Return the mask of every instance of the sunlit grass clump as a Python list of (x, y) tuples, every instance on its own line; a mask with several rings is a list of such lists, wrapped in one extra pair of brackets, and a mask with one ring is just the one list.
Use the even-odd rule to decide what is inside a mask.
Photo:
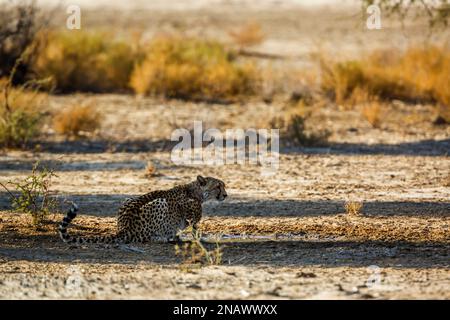
[(257, 90), (259, 85), (259, 75), (254, 65), (249, 63), (243, 64), (237, 62), (234, 55), (218, 42), (195, 39), (184, 39), (173, 37), (155, 39), (150, 43), (144, 61), (136, 66), (131, 77), (131, 86), (137, 94), (162, 96), (170, 98), (176, 98), (198, 100), (233, 99), (241, 96), (254, 94)]
[(175, 247), (175, 253), (182, 257), (182, 261), (181, 266), (185, 271), (189, 270), (189, 266), (197, 266), (199, 267), (213, 265), (220, 265), (222, 262), (223, 249), (217, 240), (213, 249), (209, 249), (203, 241), (202, 238), (202, 233), (196, 229), (193, 229), (191, 225), (181, 233), (186, 234), (191, 234), (192, 240), (188, 241), (183, 244), (177, 244)]
[(263, 42), (265, 36), (260, 25), (255, 22), (251, 22), (247, 24), (240, 27), (239, 29), (230, 31), (229, 34), (233, 40), (241, 49), (247, 47), (257, 45)]
[(23, 87), (17, 87), (13, 88), (8, 85), (8, 79), (0, 79), (0, 147), (6, 147), (10, 148), (23, 147), (30, 141), (36, 138), (40, 133), (43, 122), (43, 109), (47, 102), (47, 94), (38, 92), (34, 90), (28, 90)]
[(60, 134), (67, 136), (65, 137), (77, 138), (94, 133), (100, 128), (101, 122), (101, 114), (90, 104), (76, 104), (71, 106), (67, 109), (57, 114), (54, 118), (53, 123), (55, 131)]
[(352, 216), (358, 216), (362, 215), (363, 202), (353, 201), (347, 201), (344, 206), (346, 211), (347, 215)]
[(270, 120), (269, 125), (272, 128), (280, 129), (280, 141), (283, 145), (290, 146), (317, 147), (326, 146), (331, 133), (325, 130), (319, 130), (309, 123), (308, 124), (309, 115), (294, 110), (288, 111), (279, 116), (275, 116)]
[(450, 106), (450, 50), (442, 47), (417, 48), (413, 47), (403, 51), (379, 51), (369, 55), (365, 59), (332, 63), (323, 63), (322, 88), (340, 104), (347, 103), (363, 92), (370, 97), (375, 97), (385, 100), (391, 100), (396, 99), (409, 102), (427, 102), (436, 103), (441, 116), (450, 121), (448, 113)]
[(93, 92), (117, 92), (129, 90), (129, 79), (135, 63), (139, 60), (139, 54), (130, 43), (112, 38), (107, 34), (96, 32), (87, 32), (78, 31), (74, 32), (52, 32), (47, 34), (37, 58), (34, 67), (38, 75), (42, 77), (52, 77), (56, 90), (60, 92), (72, 92), (76, 91)]

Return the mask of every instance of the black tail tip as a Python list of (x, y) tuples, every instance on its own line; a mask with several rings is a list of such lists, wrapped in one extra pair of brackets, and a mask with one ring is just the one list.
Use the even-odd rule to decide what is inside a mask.
[[(73, 203), (72, 204), (68, 212), (67, 213), (67, 218), (69, 218), (71, 220), (75, 218), (77, 214), (78, 208), (77, 204)], [(68, 221), (69, 223), (71, 222), (69, 221)]]

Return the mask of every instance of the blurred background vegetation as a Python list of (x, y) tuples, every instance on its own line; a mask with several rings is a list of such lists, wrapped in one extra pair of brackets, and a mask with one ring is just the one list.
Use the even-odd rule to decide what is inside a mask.
[(437, 126), (450, 123), (450, 52), (448, 41), (432, 41), (432, 35), (448, 32), (449, 7), (447, 1), (417, 1), (365, 0), (360, 2), (363, 23), (367, 5), (376, 4), (388, 15), (399, 17), (402, 23), (419, 20), (426, 23), (428, 27), (420, 29), (422, 33), (431, 35), (425, 42), (390, 48), (374, 49), (366, 54), (357, 56), (344, 56), (319, 48), (309, 59), (315, 66), (297, 67), (295, 63), (283, 69), (277, 67), (277, 61), (291, 59), (281, 53), (258, 50), (267, 39), (263, 24), (256, 21), (249, 21), (225, 30), (225, 38), (194, 34), (182, 22), (174, 23), (171, 31), (145, 35), (145, 25), (119, 31), (113, 28), (95, 27), (84, 27), (80, 30), (67, 30), (50, 9), (41, 9), (32, 1), (3, 2), (0, 7), (0, 84), (2, 92), (0, 99), (0, 145), (8, 147), (26, 147), (31, 140), (38, 135), (43, 124), (50, 122), (57, 134), (78, 138), (97, 131), (102, 117), (86, 104), (71, 106), (69, 110), (49, 114), (45, 107), (49, 95), (83, 92), (90, 93), (114, 93), (212, 103), (243, 103), (258, 100), (270, 103), (278, 99), (286, 101), (283, 114), (267, 120), (266, 125), (279, 126), (290, 142), (302, 145), (322, 144), (327, 135), (323, 132), (307, 135), (304, 131), (307, 109), (333, 104), (347, 109), (360, 108), (363, 116), (374, 127), (379, 127), (384, 110), (396, 99), (409, 104), (425, 103), (433, 104), (436, 114), (433, 121)]

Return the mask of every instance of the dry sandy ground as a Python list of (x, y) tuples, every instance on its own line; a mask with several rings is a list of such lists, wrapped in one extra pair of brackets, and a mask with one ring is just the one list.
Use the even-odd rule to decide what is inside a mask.
[[(450, 298), (450, 127), (432, 125), (433, 112), (429, 105), (410, 106), (395, 102), (384, 116), (380, 129), (373, 129), (357, 110), (344, 111), (332, 106), (315, 110), (309, 126), (315, 130), (326, 129), (332, 131), (329, 146), (318, 148), (285, 148), (281, 151), (279, 169), (274, 177), (261, 177), (259, 165), (228, 165), (219, 167), (177, 166), (170, 160), (170, 134), (176, 127), (192, 128), (192, 120), (202, 120), (205, 128), (267, 128), (269, 118), (280, 113), (285, 103), (250, 102), (243, 104), (219, 105), (137, 98), (124, 95), (73, 95), (51, 97), (51, 108), (56, 111), (76, 102), (92, 102), (104, 116), (103, 125), (96, 138), (89, 141), (66, 141), (54, 134), (49, 125), (47, 134), (32, 152), (8, 151), (0, 154), (0, 183), (25, 177), (36, 160), (57, 170), (53, 187), (59, 198), (78, 202), (81, 212), (70, 231), (79, 234), (113, 233), (115, 211), (126, 197), (191, 181), (198, 174), (215, 176), (225, 180), (229, 196), (224, 203), (205, 203), (201, 229), (210, 239), (219, 237), (223, 250), (222, 265), (197, 268), (184, 266), (173, 245), (142, 244), (129, 247), (96, 246), (73, 248), (62, 244), (56, 234), (55, 225), (62, 215), (51, 216), (41, 231), (33, 230), (26, 216), (9, 211), (9, 198), (5, 191), (0, 193), (0, 298), (164, 298), (250, 298), (362, 299), (373, 298)], [(226, 1), (219, 1), (206, 8), (202, 6), (183, 11), (160, 7), (126, 11), (102, 8), (102, 12), (83, 11), (83, 29), (102, 27), (110, 31), (144, 31), (144, 35), (179, 32), (189, 35), (216, 37), (229, 42), (228, 30), (253, 20), (261, 24), (266, 36), (266, 41), (252, 50), (285, 56), (289, 59), (269, 61), (272, 65), (283, 64), (286, 68), (311, 65), (311, 53), (324, 52), (332, 56), (359, 53), (379, 47), (403, 48), (414, 40), (423, 41), (426, 37), (422, 22), (401, 30), (398, 24), (383, 20), (383, 29), (371, 33), (366, 29), (358, 11), (346, 10), (336, 13), (333, 6), (321, 11), (297, 7), (282, 10), (275, 1), (270, 7), (233, 5)], [(345, 214), (344, 204), (347, 200), (364, 202), (363, 215), (352, 217)], [(145, 169), (150, 162), (157, 172), (149, 178)]]
[[(65, 141), (49, 132), (38, 148), (40, 152), (7, 151), (0, 156), (1, 183), (24, 177), (36, 160), (55, 169), (58, 175), (52, 186), (60, 198), (78, 202), (80, 214), (71, 230), (79, 234), (113, 233), (115, 223), (113, 216), (120, 203), (127, 197), (189, 181), (199, 174), (219, 177), (226, 182), (229, 197), (224, 203), (209, 203), (204, 206), (205, 215), (201, 227), (206, 236), (219, 237), (223, 250), (222, 265), (199, 268), (185, 268), (173, 245), (141, 244), (131, 248), (96, 246), (72, 248), (61, 243), (55, 232), (55, 224), (62, 215), (52, 215), (41, 231), (32, 230), (27, 216), (7, 211), (9, 202), (6, 192), (0, 193), (0, 297), (7, 298), (337, 298), (450, 298), (450, 245), (449, 128), (431, 125), (429, 120), (408, 127), (396, 125), (395, 117), (403, 117), (411, 112), (406, 106), (398, 106), (394, 115), (386, 118), (381, 129), (372, 129), (357, 112), (325, 108), (315, 116), (317, 126), (325, 126), (333, 131), (329, 146), (321, 148), (290, 148), (281, 150), (279, 169), (274, 177), (261, 177), (259, 166), (233, 164), (219, 167), (177, 166), (171, 162), (167, 138), (175, 125), (164, 119), (173, 119), (179, 125), (187, 125), (196, 118), (218, 128), (247, 127), (258, 121), (258, 113), (278, 107), (257, 103), (238, 105), (208, 105), (108, 95), (95, 97), (75, 95), (51, 98), (52, 106), (58, 108), (77, 100), (95, 99), (97, 108), (106, 114), (98, 139), (91, 141)], [(354, 217), (345, 214), (344, 203), (348, 200), (364, 201), (363, 215)], [(414, 119), (425, 119), (430, 112), (427, 106), (416, 106)], [(153, 176), (147, 177), (145, 168), (149, 162), (157, 169)]]

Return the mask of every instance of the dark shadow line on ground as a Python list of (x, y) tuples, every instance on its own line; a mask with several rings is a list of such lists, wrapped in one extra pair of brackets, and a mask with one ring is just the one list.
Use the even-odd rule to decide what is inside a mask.
[(118, 153), (116, 152), (125, 153), (152, 152), (170, 150), (179, 142), (166, 139), (156, 139), (149, 138), (147, 139), (139, 139), (119, 141), (106, 139), (75, 140), (59, 141), (51, 141), (43, 140), (34, 142), (30, 147), (32, 150), (35, 145), (39, 145), (39, 150), (44, 152), (53, 153), (75, 154), (78, 153)]
[[(144, 160), (114, 161), (70, 161), (70, 162), (59, 160), (38, 160), (39, 168), (45, 168), (53, 170), (56, 173), (60, 172), (83, 171), (101, 171), (134, 170), (143, 170), (148, 166), (148, 161)], [(37, 162), (36, 160), (24, 160), (0, 160), (0, 172), (21, 171), (26, 171), (30, 172)], [(181, 165), (170, 165), (157, 163), (157, 170), (171, 169), (170, 171), (180, 170), (193, 167)]]
[[(56, 160), (39, 160), (39, 166), (43, 168), (51, 169), (57, 172), (84, 171), (104, 171), (127, 170), (145, 170), (147, 163), (146, 161), (108, 161), (102, 162), (98, 161), (74, 161), (68, 162)], [(0, 171), (30, 171), (37, 162), (34, 160), (0, 160)], [(177, 170), (177, 167), (173, 168)]]
[(409, 156), (450, 156), (450, 139), (436, 140), (430, 140), (425, 140), (395, 144), (375, 144), (353, 143), (330, 143), (325, 147), (318, 147), (314, 148), (300, 147), (281, 148), (279, 153), (288, 154), (297, 154), (320, 155), (324, 154), (341, 155), (381, 155), (398, 156), (402, 155)]
[[(305, 154), (318, 155), (323, 154), (346, 155), (387, 155), (396, 156), (400, 155), (415, 156), (448, 156), (450, 153), (450, 138), (439, 140), (432, 140), (432, 139), (394, 144), (385, 144), (345, 143), (331, 142), (325, 147), (280, 147), (280, 153), (287, 154)], [(178, 142), (167, 139), (154, 140), (150, 139), (142, 139), (118, 141), (104, 139), (88, 140), (58, 141), (37, 141), (30, 145), (30, 149), (34, 149), (36, 145), (39, 145), (39, 150), (44, 152), (65, 154), (80, 153), (96, 153), (115, 152), (128, 153), (170, 151)]]
[[(261, 265), (284, 267), (322, 266), (327, 267), (366, 267), (372, 265), (376, 265), (380, 267), (411, 268), (449, 268), (449, 251), (448, 244), (442, 243), (420, 243), (400, 241), (385, 242), (381, 241), (293, 241), (281, 240), (283, 241), (228, 242), (223, 245), (223, 255), (222, 260), (224, 265), (238, 265), (242, 266)], [(150, 264), (177, 265), (181, 262), (181, 258), (175, 254), (174, 244), (132, 244), (128, 245), (145, 251), (141, 253), (127, 252), (115, 247), (100, 245), (88, 245), (84, 247), (71, 247), (65, 244), (56, 236), (33, 236), (32, 241), (26, 241), (26, 246), (21, 246), (21, 241), (15, 241), (13, 248), (0, 246), (0, 256), (2, 260), (11, 261), (25, 260), (39, 262), (77, 263), (132, 264), (145, 262)], [(216, 244), (206, 244), (207, 249), (213, 249)]]
[[(345, 200), (305, 200), (285, 199), (281, 200), (275, 199), (266, 200), (238, 197), (234, 197), (223, 202), (208, 202), (203, 205), (203, 217), (314, 217), (335, 215), (345, 213)], [(450, 217), (450, 202), (412, 201), (365, 201), (361, 210), (364, 216), (398, 216), (427, 217), (431, 216), (442, 217)], [(79, 205), (79, 214), (91, 215), (99, 217), (106, 216), (114, 216), (125, 199), (137, 196), (132, 194), (69, 194), (58, 196), (59, 200), (73, 201)], [(0, 194), (0, 210), (11, 210), (10, 194), (3, 190)], [(65, 201), (59, 209), (64, 213), (68, 208), (69, 204)]]

